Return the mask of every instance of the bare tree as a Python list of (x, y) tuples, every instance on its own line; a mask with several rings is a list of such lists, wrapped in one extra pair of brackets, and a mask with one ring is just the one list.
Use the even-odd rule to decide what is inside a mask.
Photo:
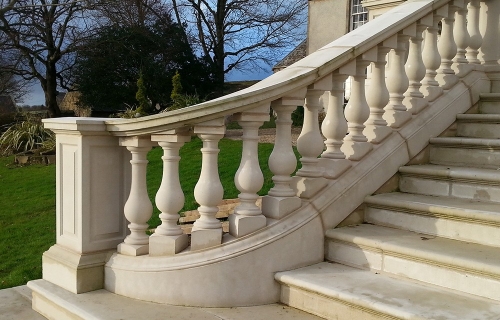
[(233, 70), (248, 70), (260, 67), (262, 62), (270, 65), (287, 50), (305, 38), (306, 11), (307, 5), (307, 0), (172, 0), (172, 6), (175, 16), (180, 24), (186, 26), (188, 35), (193, 44), (195, 44), (212, 66), (215, 74), (216, 80), (222, 89), (225, 74)]
[(10, 4), (10, 9), (0, 15), (0, 33), (6, 39), (1, 47), (3, 57), (5, 61), (17, 61), (9, 71), (27, 81), (38, 80), (45, 94), (45, 103), (49, 110), (51, 116), (60, 116), (60, 111), (56, 100), (58, 86), (68, 90), (68, 84), (63, 74), (71, 67), (74, 60), (70, 57), (76, 50), (84, 32), (88, 29), (86, 25), (84, 2), (69, 0), (19, 0), (12, 6), (13, 0), (5, 7), (6, 0), (0, 0), (0, 7), (7, 8)]
[(8, 95), (12, 97), (16, 102), (22, 102), (24, 96), (26, 96), (29, 90), (30, 83), (20, 78), (14, 74), (11, 70), (15, 69), (15, 65), (4, 60), (0, 57), (0, 95)]
[(7, 12), (13, 9), (14, 5), (19, 1), (17, 0), (11, 0), (5, 3), (2, 2), (2, 3), (0, 7), (0, 16), (2, 16)]
[(101, 25), (113, 25), (128, 26), (145, 25), (157, 22), (164, 19), (167, 20), (166, 23), (171, 23), (165, 3), (161, 0), (124, 0), (118, 1), (103, 1), (96, 8), (99, 15)]

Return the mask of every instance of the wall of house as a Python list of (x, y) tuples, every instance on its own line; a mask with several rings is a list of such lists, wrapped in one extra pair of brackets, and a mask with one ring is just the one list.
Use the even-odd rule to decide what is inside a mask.
[[(309, 0), (308, 23), (308, 32), (307, 55), (315, 51), (345, 34), (349, 31), (351, 10), (351, 0)], [(402, 3), (407, 0), (365, 0), (361, 3), (369, 10), (369, 20), (373, 19), (385, 12), (389, 10), (393, 7)]]
[(309, 54), (347, 33), (349, 28), (350, 0), (309, 0), (308, 25), (308, 45), (307, 54)]
[(398, 5), (406, 1), (407, 0), (364, 0), (362, 3), (364, 7), (368, 9), (368, 17), (369, 21), (381, 15), (392, 8), (393, 7)]

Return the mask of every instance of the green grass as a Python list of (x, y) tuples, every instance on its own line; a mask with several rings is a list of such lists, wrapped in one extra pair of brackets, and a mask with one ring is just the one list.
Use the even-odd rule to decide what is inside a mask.
[[(42, 253), (55, 243), (55, 165), (45, 166), (40, 165), (22, 166), (13, 165), (13, 157), (2, 157), (0, 161), (0, 289), (7, 288), (24, 284), (29, 280), (41, 278), (41, 259)], [(193, 196), (194, 187), (198, 180), (201, 167), (201, 153), (202, 141), (196, 137), (191, 142), (186, 144), (181, 150), (180, 173), (181, 183), (186, 199), (183, 211), (196, 209), (198, 206)], [(223, 139), (219, 144), (220, 151), (219, 158), (219, 175), (224, 187), (224, 199), (236, 198), (239, 192), (234, 185), (234, 175), (238, 168), (241, 158), (242, 141)], [(149, 197), (154, 204), (154, 198), (161, 182), (162, 174), (162, 148), (154, 148), (148, 155), (149, 163), (147, 176)], [(265, 177), (264, 186), (259, 194), (266, 194), (272, 186), (271, 174), (266, 163), (273, 148), (273, 144), (259, 144), (259, 161)], [(153, 227), (160, 225), (159, 212), (156, 207), (149, 224)]]
[(2, 157), (0, 161), (0, 289), (25, 284), (27, 281), (41, 277), (41, 256), (55, 241), (55, 166), (34, 165), (23, 167), (12, 166), (13, 157)]

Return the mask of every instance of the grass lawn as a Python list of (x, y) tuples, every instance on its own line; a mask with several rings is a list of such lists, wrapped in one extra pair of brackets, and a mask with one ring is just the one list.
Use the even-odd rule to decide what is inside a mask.
[[(55, 243), (55, 166), (32, 165), (20, 167), (13, 164), (13, 157), (2, 157), (0, 161), (0, 289), (7, 288), (24, 284), (29, 280), (41, 278), (41, 259), (42, 253)], [(193, 193), (194, 187), (198, 180), (201, 167), (201, 155), (200, 150), (202, 143), (200, 139), (195, 138), (182, 148), (180, 153), (181, 157), (180, 168), (181, 183), (186, 199), (184, 211), (198, 208)], [(241, 159), (242, 141), (223, 139), (219, 145), (220, 150), (219, 159), (219, 174), (224, 187), (224, 199), (236, 198), (239, 192), (235, 187), (233, 180)], [(149, 162), (147, 179), (148, 183), (148, 191), (152, 203), (162, 179), (162, 148), (154, 148), (148, 155)], [(265, 177), (265, 182), (260, 194), (265, 194), (272, 186), (271, 173), (267, 167), (267, 163), (273, 144), (259, 144), (259, 161)], [(158, 216), (160, 212), (156, 208), (149, 223), (153, 228), (160, 223)]]

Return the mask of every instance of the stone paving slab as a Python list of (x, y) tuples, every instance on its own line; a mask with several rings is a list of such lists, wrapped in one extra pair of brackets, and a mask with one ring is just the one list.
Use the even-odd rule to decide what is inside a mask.
[[(147, 319), (151, 320), (160, 319), (191, 320), (271, 320), (275, 319), (298, 320), (316, 320), (323, 319), (284, 305), (277, 304), (249, 307), (227, 308), (198, 308), (164, 305), (136, 300), (113, 294), (105, 290), (99, 290), (83, 294), (76, 295), (43, 280), (37, 280), (32, 282), (41, 289), (47, 290), (52, 295), (67, 302), (82, 311), (93, 319), (104, 319), (108, 320), (119, 319), (126, 320)], [(31, 291), (26, 285), (15, 288), (0, 290), (0, 320), (20, 319), (25, 320), (41, 320), (46, 319), (31, 309)]]
[(36, 312), (32, 310), (30, 297), (31, 295), (31, 290), (25, 286), (18, 287), (0, 290), (0, 320), (44, 320), (45, 318)]

